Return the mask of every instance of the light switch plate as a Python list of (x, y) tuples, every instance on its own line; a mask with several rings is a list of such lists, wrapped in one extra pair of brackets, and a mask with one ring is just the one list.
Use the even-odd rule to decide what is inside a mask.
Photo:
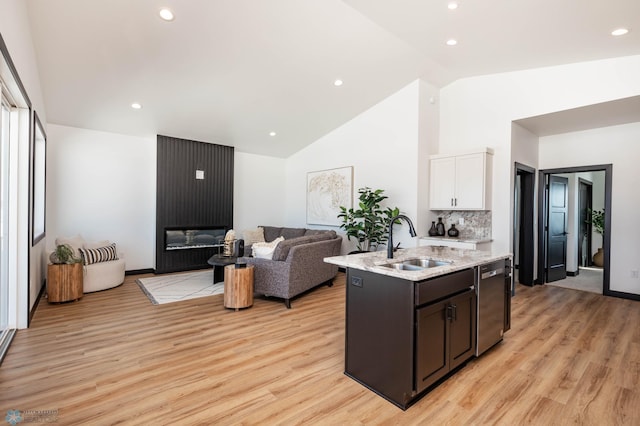
[(204, 180), (204, 171), (202, 170), (196, 170), (196, 179), (199, 180)]

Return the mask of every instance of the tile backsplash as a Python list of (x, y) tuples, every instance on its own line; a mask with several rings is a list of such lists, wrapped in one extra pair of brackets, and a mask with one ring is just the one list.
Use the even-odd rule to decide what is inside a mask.
[[(463, 239), (480, 240), (491, 239), (491, 211), (431, 211), (435, 216), (436, 223), (439, 216), (445, 225), (445, 230), (448, 230), (454, 223), (459, 231), (459, 238)], [(459, 224), (459, 218), (464, 218), (464, 225)], [(430, 222), (428, 228), (430, 228)]]

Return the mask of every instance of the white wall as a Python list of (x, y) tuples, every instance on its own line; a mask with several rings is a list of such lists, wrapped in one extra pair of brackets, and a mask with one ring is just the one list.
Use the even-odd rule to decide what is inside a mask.
[[(50, 124), (48, 138), (47, 201), (47, 220), (48, 250), (53, 250), (56, 236), (71, 236), (79, 233), (87, 240), (110, 240), (116, 242), (119, 251), (124, 253), (127, 270), (151, 269), (155, 268), (156, 166), (156, 154), (157, 140), (155, 135), (144, 138)], [(236, 152), (234, 167), (234, 227), (239, 230), (254, 227), (261, 224), (278, 224), (284, 221), (284, 160), (275, 158)]]
[[(286, 214), (285, 221), (288, 226), (306, 226), (306, 185), (308, 172), (348, 166), (354, 166), (354, 203), (357, 203), (358, 189), (367, 186), (373, 189), (383, 189), (388, 197), (386, 206), (397, 207), (419, 225), (418, 234), (426, 235), (425, 218), (418, 218), (419, 207), (421, 216), (425, 215), (424, 206), (420, 206), (416, 195), (421, 191), (425, 191), (425, 175), (418, 170), (427, 162), (428, 144), (435, 145), (435, 141), (429, 141), (430, 135), (428, 125), (424, 121), (437, 116), (437, 111), (426, 112), (426, 117), (420, 118), (421, 92), (435, 90), (417, 80), (287, 159), (286, 190)], [(404, 224), (394, 226), (394, 243), (401, 242), (403, 247), (416, 247), (417, 241), (409, 236), (408, 227)], [(345, 243), (342, 252), (353, 250), (355, 244)], [(423, 141), (419, 136), (419, 127), (424, 130)], [(433, 126), (438, 126), (434, 120)]]
[[(502, 251), (511, 250), (511, 211), (513, 162), (511, 151), (512, 121), (519, 119), (627, 97), (640, 95), (640, 55), (612, 59), (483, 76), (459, 80), (440, 90), (440, 152), (488, 146), (494, 148), (492, 215), (493, 248)], [(569, 166), (576, 156), (570, 155), (562, 158), (562, 167)]]
[[(510, 194), (514, 194), (515, 170), (515, 162), (536, 169), (534, 173), (535, 178), (535, 188), (537, 189), (538, 173), (537, 172), (539, 159), (538, 154), (539, 147), (538, 140), (538, 136), (516, 123), (512, 123), (511, 133), (511, 161)], [(534, 192), (534, 211), (526, 213), (533, 216), (534, 255), (533, 264), (537, 266), (537, 241), (538, 237), (537, 228), (537, 199), (537, 190)], [(511, 230), (514, 226), (514, 213), (509, 216)], [(511, 197), (510, 204), (510, 212), (514, 212), (514, 197)], [(537, 272), (534, 268), (534, 279), (537, 279)], [(494, 159), (494, 176), (496, 165)], [(515, 251), (512, 245), (510, 250)], [(494, 192), (493, 199), (497, 196)], [(517, 259), (518, 264), (521, 259)]]
[(49, 124), (49, 131), (47, 147), (48, 162), (47, 175), (47, 218), (48, 250), (54, 249), (56, 237), (80, 234), (88, 241), (109, 240), (116, 243), (119, 252), (123, 252), (127, 270), (152, 268), (155, 262), (156, 136), (144, 138)]
[(234, 155), (235, 162), (234, 173), (234, 228), (240, 236), (244, 229), (254, 228), (261, 225), (271, 225), (276, 226), (285, 224), (286, 211), (285, 206), (285, 171), (286, 163), (285, 159), (245, 153), (236, 151)]
[[(640, 156), (640, 122), (626, 125), (615, 126), (540, 138), (540, 169), (548, 169), (586, 165), (612, 164), (612, 211), (606, 213), (611, 215), (611, 246), (610, 290), (640, 294), (640, 279), (630, 277), (632, 270), (640, 270), (640, 246), (637, 239), (640, 234), (640, 223), (637, 219), (637, 213), (640, 209), (640, 199), (637, 195), (638, 169), (637, 160)], [(600, 197), (596, 192), (596, 186), (594, 182), (594, 209), (601, 209), (595, 202)]]
[[(29, 312), (36, 302), (36, 298), (44, 284), (44, 271), (40, 261), (47, 239), (42, 240), (32, 248), (28, 233), (29, 221), (29, 159), (28, 146), (22, 146), (16, 162), (10, 166), (17, 168), (16, 176), (19, 176), (18, 213), (19, 218), (17, 231), (19, 239), (16, 283), (9, 283), (17, 285), (17, 297), (16, 318), (11, 320), (20, 328), (27, 327)], [(33, 44), (31, 36), (27, 10), (27, 2), (20, 0), (0, 0), (0, 31), (12, 60), (34, 109), (38, 114), (42, 122), (46, 124), (46, 115)]]

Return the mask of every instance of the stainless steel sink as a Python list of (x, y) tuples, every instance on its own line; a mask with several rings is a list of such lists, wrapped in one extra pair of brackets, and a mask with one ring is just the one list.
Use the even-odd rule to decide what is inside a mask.
[(421, 259), (409, 259), (402, 262), (403, 264), (417, 266), (424, 268), (436, 267), (449, 265), (453, 262), (428, 259)]
[(449, 265), (453, 262), (435, 260), (431, 259), (423, 259), (418, 258), (414, 259), (408, 259), (400, 262), (384, 264), (379, 266), (399, 270), (414, 271), (418, 271), (430, 268)]
[(390, 264), (384, 264), (379, 266), (399, 270), (414, 271), (418, 271), (426, 269), (425, 267), (418, 266), (409, 264), (399, 263), (394, 263)]

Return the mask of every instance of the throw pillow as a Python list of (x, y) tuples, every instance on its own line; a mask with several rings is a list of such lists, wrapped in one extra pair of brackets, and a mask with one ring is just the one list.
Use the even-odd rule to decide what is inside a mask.
[(279, 237), (271, 242), (262, 242), (254, 243), (252, 247), (253, 257), (258, 258), (268, 259), (272, 259), (274, 250), (281, 241), (285, 241), (283, 237)]
[(245, 246), (248, 247), (256, 243), (265, 242), (264, 231), (263, 227), (257, 227), (259, 228), (244, 230), (243, 233), (243, 237)]
[(79, 251), (83, 261), (83, 265), (88, 265), (100, 262), (112, 261), (113, 260), (118, 260), (116, 248), (116, 243), (109, 244), (111, 245), (93, 249), (87, 248), (80, 248)]

